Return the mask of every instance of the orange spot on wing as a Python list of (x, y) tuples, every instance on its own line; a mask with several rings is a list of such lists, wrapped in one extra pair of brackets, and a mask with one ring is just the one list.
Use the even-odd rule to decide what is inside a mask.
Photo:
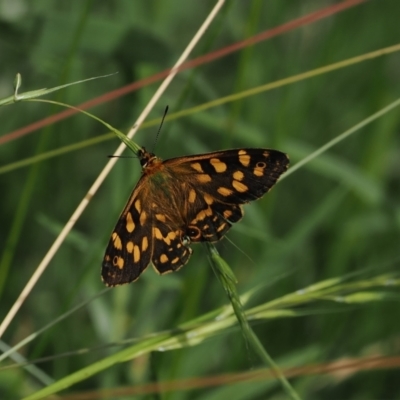
[(190, 164), (192, 168), (198, 172), (202, 173), (204, 172), (202, 168), (200, 163), (197, 162), (195, 163)]
[(217, 190), (221, 195), (226, 197), (227, 196), (231, 195), (233, 192), (232, 190), (224, 187), (219, 187)]
[(233, 179), (232, 186), (239, 192), (243, 192), (241, 193), (248, 191), (248, 187), (242, 183), (238, 181), (234, 180)]
[(126, 216), (126, 228), (129, 233), (133, 232), (135, 228), (135, 223), (133, 221), (132, 215), (129, 211)]
[(121, 240), (119, 236), (116, 232), (113, 232), (112, 237), (113, 243), (115, 248), (119, 250), (122, 250), (122, 244)]
[(210, 158), (210, 163), (214, 168), (217, 173), (221, 173), (226, 171), (227, 169), (227, 165), (216, 158), (212, 158), (211, 160)]
[(208, 183), (212, 181), (212, 179), (210, 175), (206, 174), (198, 174), (196, 177), (199, 182), (202, 183)]

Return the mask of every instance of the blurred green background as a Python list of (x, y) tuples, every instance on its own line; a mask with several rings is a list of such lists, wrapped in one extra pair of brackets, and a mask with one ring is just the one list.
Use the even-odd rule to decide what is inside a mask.
[[(283, 180), (265, 198), (245, 207), (245, 217), (217, 247), (237, 276), (239, 293), (259, 287), (251, 305), (259, 304), (326, 279), (369, 269), (371, 275), (399, 269), (400, 185), (400, 109), (394, 110)], [(189, 2), (183, 0), (157, 1), (54, 1), (0, 0), (0, 99), (11, 95), (15, 73), (22, 73), (24, 90), (34, 90), (119, 71), (117, 75), (67, 88), (48, 97), (75, 105), (171, 67), (214, 5), (213, 1)], [(270, 147), (289, 153), (291, 165), (400, 96), (400, 54), (394, 53), (271, 91), (252, 96), (164, 124), (155, 152), (163, 159), (234, 147)], [(158, 119), (168, 104), (172, 113), (280, 79), (399, 43), (400, 2), (393, 0), (365, 2), (346, 11), (267, 40), (178, 75), (149, 116)], [(0, 175), (1, 198), (0, 217), (0, 320), (5, 316), (33, 272), (119, 143), (114, 139)], [(196, 244), (190, 262), (179, 273), (158, 277), (150, 267), (136, 283), (112, 290), (20, 350), (30, 360), (171, 329), (228, 302), (208, 263), (205, 248)], [(1, 340), (11, 345), (36, 331), (73, 306), (103, 290), (99, 269), (111, 231), (141, 172), (136, 159), (121, 159), (91, 202)], [(329, 362), (348, 357), (399, 354), (400, 326), (398, 295), (394, 289), (391, 301), (341, 306), (321, 301), (309, 306), (304, 317), (270, 320), (253, 327), (276, 363), (287, 367)], [(246, 346), (238, 329), (193, 347), (153, 354), (111, 368), (73, 387), (71, 391), (90, 390), (240, 372), (263, 366)], [(192, 54), (192, 59), (338, 2), (305, 0), (301, 2), (255, 0), (251, 1), (228, 1)], [(399, 399), (398, 370), (382, 369), (355, 374), (306, 376), (291, 381), (303, 399)], [(1, 166), (107, 133), (103, 126), (83, 115), (77, 115), (0, 146)], [(139, 398), (208, 399), (281, 399), (285, 396), (277, 383), (266, 381), (134, 397)], [(155, 83), (89, 110), (123, 132), (129, 129), (160, 83)], [(63, 110), (47, 104), (28, 102), (0, 108), (1, 136)], [(0, 399), (20, 398), (43, 386), (23, 368), (0, 370)], [(114, 348), (38, 363), (39, 368), (56, 380), (118, 350)], [(151, 149), (157, 130), (157, 126), (140, 131), (134, 141)]]

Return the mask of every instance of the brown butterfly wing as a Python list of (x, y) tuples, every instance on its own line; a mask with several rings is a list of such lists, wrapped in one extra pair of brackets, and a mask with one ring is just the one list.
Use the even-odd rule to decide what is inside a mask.
[(136, 281), (152, 260), (155, 270), (161, 274), (177, 270), (187, 262), (192, 252), (190, 248), (186, 246), (185, 242), (182, 238), (181, 222), (174, 211), (168, 213), (168, 207), (164, 198), (158, 192), (152, 181), (151, 175), (143, 174), (128, 201), (115, 227), (106, 250), (102, 266), (102, 280), (108, 286), (114, 286)]
[(247, 149), (227, 150), (200, 155), (166, 160), (164, 164), (166, 169), (174, 173), (181, 185), (184, 198), (182, 204), (183, 216), (185, 220), (185, 234), (193, 241), (217, 241), (228, 231), (232, 223), (239, 221), (243, 213), (241, 205), (260, 198), (271, 189), (282, 173), (287, 170), (289, 162), (287, 155), (275, 150), (251, 148)]
[(142, 199), (141, 190), (145, 184), (145, 177), (142, 177), (131, 195), (129, 200), (120, 216), (112, 234), (104, 256), (101, 275), (104, 283), (108, 286), (114, 286), (135, 281), (146, 268), (150, 262), (152, 253), (153, 243), (151, 232), (151, 214), (144, 209), (144, 205)]
[(131, 282), (137, 279), (151, 261), (157, 271), (161, 274), (177, 270), (187, 262), (192, 252), (188, 245), (191, 241), (195, 242), (206, 241), (214, 242), (223, 237), (230, 228), (232, 223), (239, 221), (243, 214), (241, 205), (261, 197), (275, 184), (279, 177), (288, 168), (288, 159), (285, 154), (275, 150), (261, 149), (236, 149), (216, 152), (194, 156), (180, 157), (163, 161), (144, 151), (140, 154), (144, 172), (123, 211), (113, 232), (105, 254), (102, 270), (103, 281), (109, 286), (113, 286)]

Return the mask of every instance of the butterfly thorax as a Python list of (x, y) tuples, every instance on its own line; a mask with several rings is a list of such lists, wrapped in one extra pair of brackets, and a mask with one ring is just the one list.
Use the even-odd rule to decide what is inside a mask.
[(143, 200), (148, 208), (152, 209), (152, 212), (159, 218), (165, 219), (170, 227), (176, 229), (184, 223), (182, 216), (182, 206), (185, 199), (178, 195), (181, 190), (180, 183), (176, 180), (174, 175), (169, 168), (165, 166), (162, 159), (149, 152), (148, 153), (143, 147), (139, 153), (139, 157), (142, 168), (142, 173), (140, 189), (140, 196)]

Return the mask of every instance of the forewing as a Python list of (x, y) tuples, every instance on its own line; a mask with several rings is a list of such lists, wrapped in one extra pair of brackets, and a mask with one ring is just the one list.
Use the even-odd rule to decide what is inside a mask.
[(193, 241), (217, 241), (228, 231), (232, 223), (237, 222), (242, 216), (241, 204), (260, 198), (275, 184), (281, 174), (287, 169), (289, 162), (287, 155), (279, 151), (266, 149), (236, 149), (216, 152), (194, 156), (169, 159), (164, 162), (166, 168), (173, 170), (177, 177), (182, 180), (183, 192), (186, 196), (183, 201), (185, 209), (184, 214), (187, 218), (187, 235)]
[(152, 232), (152, 218), (151, 211), (143, 200), (143, 190), (141, 190), (144, 178), (142, 177), (132, 194), (122, 213), (112, 234), (106, 250), (102, 266), (102, 279), (107, 286), (115, 286), (135, 281), (150, 263), (153, 245)]
[(175, 164), (174, 168), (181, 174), (186, 174), (189, 181), (200, 191), (208, 193), (221, 202), (232, 204), (243, 204), (261, 197), (276, 183), (281, 174), (287, 170), (289, 163), (287, 155), (277, 150), (249, 148), (251, 149), (239, 149), (222, 151), (200, 155), (166, 160), (165, 165)]

